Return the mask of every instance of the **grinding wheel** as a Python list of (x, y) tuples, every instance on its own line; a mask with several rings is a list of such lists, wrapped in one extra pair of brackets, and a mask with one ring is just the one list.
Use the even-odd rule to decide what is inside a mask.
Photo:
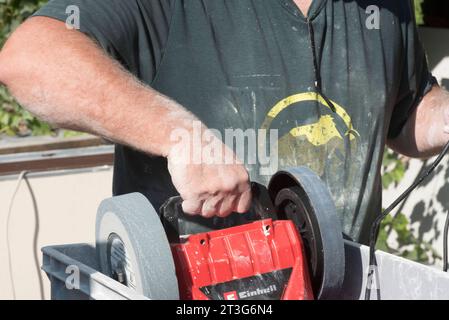
[(104, 200), (98, 210), (96, 224), (96, 248), (101, 270), (105, 274), (151, 299), (160, 300), (179, 300), (179, 292), (174, 263), (169, 243), (158, 215), (146, 197), (138, 193), (133, 193)]
[(306, 167), (298, 167), (279, 172), (270, 180), (269, 191), (273, 198), (279, 219), (286, 219), (291, 220), (295, 223), (303, 241), (312, 279), (312, 285), (315, 296), (319, 299), (338, 299), (345, 275), (345, 257), (343, 235), (340, 221), (337, 215), (334, 203), (327, 187), (315, 173)]

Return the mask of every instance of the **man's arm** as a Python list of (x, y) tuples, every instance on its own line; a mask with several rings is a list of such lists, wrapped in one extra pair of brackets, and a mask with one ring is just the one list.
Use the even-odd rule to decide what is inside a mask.
[[(198, 120), (180, 105), (141, 83), (112, 59), (90, 39), (80, 32), (68, 30), (62, 22), (42, 17), (36, 17), (28, 20), (13, 34), (0, 53), (0, 81), (5, 84), (21, 104), (41, 118), (57, 126), (84, 131), (99, 135), (116, 142), (127, 145), (149, 154), (167, 157), (169, 162), (169, 169), (175, 186), (183, 198), (185, 211), (210, 216), (216, 213), (226, 215), (233, 211), (242, 212), (247, 210), (250, 200), (248, 175), (242, 164), (226, 165), (192, 165), (189, 158), (180, 161), (179, 157), (186, 155), (177, 143), (170, 141), (170, 136), (174, 129), (184, 129), (192, 133), (193, 122)], [(235, 157), (231, 150), (224, 148), (224, 152)]]
[(444, 146), (449, 140), (449, 92), (435, 85), (431, 91), (426, 94), (416, 109), (406, 123), (398, 137), (388, 141), (388, 145), (393, 149), (400, 153), (410, 157), (425, 158), (438, 154)]

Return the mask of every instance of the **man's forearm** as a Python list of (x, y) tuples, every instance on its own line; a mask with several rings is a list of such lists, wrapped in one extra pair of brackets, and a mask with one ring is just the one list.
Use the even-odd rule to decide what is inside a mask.
[(141, 83), (107, 55), (92, 41), (86, 36), (76, 31), (66, 30), (64, 23), (46, 18), (35, 17), (29, 20), (11, 37), (0, 54), (0, 80), (5, 83), (18, 101), (38, 116), (58, 126), (84, 131), (100, 135), (116, 142), (126, 144), (145, 152), (164, 156), (168, 155), (170, 144), (169, 138), (171, 130), (181, 127), (188, 129), (195, 118), (178, 104)]
[(389, 141), (390, 147), (403, 154), (412, 157), (423, 158), (433, 156), (440, 152), (443, 147), (449, 140), (449, 93), (436, 85), (423, 99), (404, 127), (401, 133), (396, 139)]
[[(116, 142), (129, 145), (146, 153), (167, 157), (167, 168), (173, 183), (183, 200), (182, 207), (186, 213), (199, 214), (205, 217), (219, 216), (224, 217), (234, 212), (244, 213), (249, 209), (251, 202), (251, 191), (248, 173), (233, 151), (227, 147), (204, 126), (200, 129), (210, 135), (202, 135), (198, 140), (192, 139), (190, 143), (183, 141), (171, 141), (172, 133), (197, 134), (196, 118), (180, 105), (141, 83), (110, 58), (86, 36), (76, 31), (67, 30), (63, 23), (47, 18), (32, 18), (19, 28), (10, 39), (0, 54), (0, 81), (7, 85), (15, 97), (28, 109), (42, 118), (60, 126), (77, 129), (98, 134)], [(190, 150), (192, 144), (213, 143), (215, 148), (213, 153), (215, 158), (193, 163)], [(196, 155), (202, 151), (193, 151)]]

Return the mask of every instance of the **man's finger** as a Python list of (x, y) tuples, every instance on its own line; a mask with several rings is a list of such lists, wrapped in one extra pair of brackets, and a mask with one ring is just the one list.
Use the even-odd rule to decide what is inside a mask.
[(204, 201), (196, 199), (198, 200), (186, 200), (182, 202), (182, 208), (185, 214), (196, 215), (201, 214), (202, 209), (203, 205), (203, 202)]
[(230, 195), (225, 197), (221, 203), (220, 207), (219, 205), (217, 216), (222, 217), (226, 217), (235, 211), (236, 211), (237, 207), (236, 209), (237, 201), (238, 199), (236, 195)]
[(248, 189), (240, 195), (237, 206), (237, 208), (236, 212), (241, 213), (246, 213), (250, 209), (252, 196), (251, 193), (251, 189)]
[(218, 209), (223, 199), (222, 196), (214, 196), (205, 200), (202, 207), (201, 215), (204, 217), (209, 218), (217, 215), (218, 213)]

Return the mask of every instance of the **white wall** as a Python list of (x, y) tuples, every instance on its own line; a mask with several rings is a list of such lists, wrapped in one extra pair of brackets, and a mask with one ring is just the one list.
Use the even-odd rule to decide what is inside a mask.
[[(95, 220), (97, 205), (105, 198), (110, 197), (112, 188), (112, 172), (110, 168), (89, 172), (34, 178), (29, 179), (37, 200), (39, 215), (39, 230), (38, 245), (39, 267), (42, 263), (40, 249), (43, 246), (68, 243), (95, 242)], [(40, 299), (40, 288), (34, 260), (33, 236), (36, 225), (32, 203), (26, 184), (23, 182), (14, 203), (9, 226), (12, 255), (12, 271), (17, 299)], [(9, 201), (12, 196), (16, 184), (15, 180), (0, 181), (0, 299), (13, 299), (13, 294), (8, 263), (6, 240), (6, 224)], [(45, 274), (41, 271), (40, 275), (43, 279), (46, 299), (50, 298), (49, 282)]]

